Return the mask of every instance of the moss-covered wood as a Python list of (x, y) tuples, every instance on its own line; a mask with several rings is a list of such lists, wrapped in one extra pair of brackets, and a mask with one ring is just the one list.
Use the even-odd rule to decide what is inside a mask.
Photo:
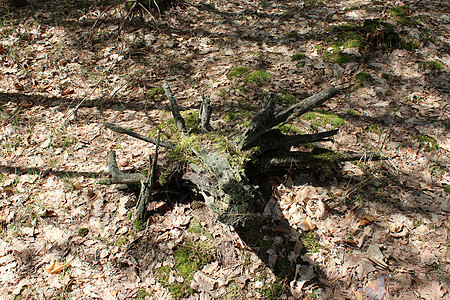
[[(339, 132), (334, 130), (311, 134), (303, 134), (287, 135), (282, 133), (277, 126), (291, 121), (324, 102), (338, 93), (338, 89), (332, 88), (314, 95), (277, 113), (275, 106), (274, 96), (271, 92), (263, 99), (261, 109), (246, 128), (241, 132), (230, 133), (211, 130), (209, 123), (212, 108), (208, 97), (203, 97), (200, 113), (192, 118), (192, 114), (184, 113), (184, 118), (169, 85), (165, 82), (163, 87), (168, 98), (173, 117), (172, 125), (165, 128), (171, 131), (170, 138), (177, 140), (167, 141), (161, 141), (160, 145), (172, 150), (166, 155), (173, 161), (183, 162), (183, 166), (188, 166), (184, 171), (184, 179), (190, 181), (204, 198), (207, 206), (221, 222), (231, 225), (244, 225), (250, 216), (248, 209), (253, 200), (257, 187), (251, 184), (247, 177), (250, 166), (253, 174), (255, 167), (260, 169), (255, 172), (263, 172), (267, 170), (284, 167), (329, 166), (352, 158), (329, 150), (317, 149), (311, 152), (291, 152), (289, 148), (302, 144), (326, 140)], [(106, 123), (107, 128), (142, 139), (142, 136), (114, 125)], [(116, 183), (120, 171), (114, 169), (111, 173)], [(145, 138), (149, 142), (154, 143), (153, 139)], [(140, 219), (145, 215), (140, 214)]]

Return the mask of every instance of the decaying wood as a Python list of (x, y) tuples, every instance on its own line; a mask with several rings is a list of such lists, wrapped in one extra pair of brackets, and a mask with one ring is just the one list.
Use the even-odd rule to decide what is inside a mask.
[(179, 106), (177, 104), (173, 93), (168, 83), (164, 81), (163, 86), (166, 95), (169, 100), (173, 117), (175, 121), (177, 128), (183, 136), (187, 131), (184, 119), (181, 115)]
[(210, 96), (205, 96), (202, 92), (202, 103), (200, 109), (199, 119), (202, 130), (207, 131), (211, 130), (210, 129), (210, 119), (212, 112), (212, 107), (210, 101)]
[(106, 184), (137, 184), (146, 178), (141, 174), (139, 173), (127, 174), (120, 171), (117, 165), (116, 158), (116, 154), (114, 150), (111, 150), (108, 154), (108, 170), (111, 175), (111, 178), (104, 179), (99, 183)]
[(154, 180), (156, 173), (157, 162), (158, 158), (158, 154), (160, 139), (160, 131), (158, 129), (156, 146), (155, 153), (153, 161), (150, 154), (149, 157), (149, 164), (148, 177), (144, 180), (140, 181), (141, 185), (141, 189), (138, 200), (137, 205), (137, 219), (142, 221), (146, 220), (147, 207), (151, 200), (151, 192), (153, 188)]
[(240, 149), (248, 149), (258, 144), (258, 141), (262, 135), (275, 126), (279, 124), (288, 122), (307, 112), (313, 108), (322, 104), (327, 100), (339, 92), (336, 88), (331, 88), (327, 90), (314, 95), (305, 99), (299, 103), (292, 106), (275, 115), (274, 114), (274, 98), (273, 94), (269, 94), (268, 98), (264, 102), (262, 110), (256, 115), (250, 124), (243, 133), (240, 138)]
[[(276, 128), (277, 125), (291, 121), (337, 94), (339, 90), (332, 88), (312, 96), (276, 114), (273, 92), (269, 94), (262, 102), (262, 108), (244, 131), (238, 138), (234, 152), (241, 156), (246, 149), (258, 147), (259, 154), (252, 158), (258, 163), (261, 172), (272, 168), (283, 167), (295, 168), (296, 167), (328, 165), (348, 160), (357, 159), (358, 156), (348, 156), (323, 149), (316, 153), (294, 152), (290, 151), (291, 146), (312, 142), (323, 141), (338, 133), (338, 129), (314, 134), (296, 135), (286, 135)], [(205, 148), (200, 144), (191, 145), (191, 152), (197, 159), (189, 163), (189, 171), (185, 172), (183, 178), (193, 183), (197, 191), (203, 195), (206, 204), (217, 218), (222, 222), (230, 225), (243, 224), (249, 217), (248, 207), (253, 201), (256, 187), (249, 183), (246, 174), (246, 166), (231, 164), (229, 158), (230, 153), (209, 148)], [(133, 183), (141, 182), (141, 191), (137, 210), (139, 219), (144, 219), (154, 179), (146, 179), (135, 174), (132, 180), (119, 171), (116, 164), (110, 163), (110, 172), (113, 176), (114, 182), (122, 182), (124, 178)], [(170, 108), (178, 130), (181, 135), (181, 140), (187, 138), (189, 134), (174, 95), (168, 83), (164, 82), (163, 87), (170, 104)], [(209, 98), (202, 95), (202, 102), (199, 115), (199, 122), (203, 131), (210, 131), (209, 123), (212, 110)], [(158, 142), (153, 139), (145, 137), (113, 124), (105, 123), (106, 127), (117, 132), (126, 134), (173, 150), (175, 143), (170, 142)], [(151, 177), (155, 176), (157, 153), (152, 164)]]

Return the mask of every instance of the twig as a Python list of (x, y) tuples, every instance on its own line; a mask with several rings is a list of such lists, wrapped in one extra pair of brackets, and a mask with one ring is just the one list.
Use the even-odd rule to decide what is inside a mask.
[[(107, 122), (103, 125), (107, 128), (118, 133), (123, 133), (133, 137), (156, 145), (158, 141), (155, 140), (149, 137), (144, 136), (122, 127), (112, 123)], [(175, 145), (169, 142), (159, 142), (160, 145), (166, 148), (173, 149), (175, 149)]]

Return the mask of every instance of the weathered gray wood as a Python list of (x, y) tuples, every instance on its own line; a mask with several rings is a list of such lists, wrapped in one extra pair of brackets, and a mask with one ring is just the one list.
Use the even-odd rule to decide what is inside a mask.
[(292, 146), (314, 142), (323, 141), (332, 136), (338, 133), (338, 130), (334, 130), (317, 133), (313, 134), (291, 135), (287, 135), (283, 134), (277, 129), (271, 129), (263, 134), (258, 141), (259, 148), (263, 152), (271, 150), (278, 150), (283, 149), (287, 151)]
[(202, 103), (200, 109), (199, 119), (202, 130), (207, 131), (211, 130), (210, 129), (210, 119), (212, 112), (212, 107), (210, 101), (210, 96), (205, 96), (202, 92)]
[(187, 131), (184, 119), (181, 115), (179, 106), (177, 104), (173, 93), (169, 86), (168, 82), (164, 82), (163, 85), (164, 90), (166, 95), (169, 100), (169, 101), (171, 108), (172, 114), (176, 123), (177, 128), (183, 136)]
[[(118, 125), (111, 123), (107, 122), (103, 125), (107, 128), (118, 133), (123, 133), (136, 138), (156, 145), (157, 141), (156, 140), (149, 137), (144, 136), (127, 129), (124, 128)], [(175, 149), (175, 145), (173, 143), (169, 142), (164, 142), (160, 141), (159, 145), (163, 147), (171, 149)]]
[(154, 183), (154, 179), (156, 175), (156, 170), (158, 157), (158, 153), (160, 140), (160, 130), (158, 130), (157, 136), (157, 140), (154, 159), (152, 161), (151, 154), (149, 157), (149, 171), (148, 176), (145, 180), (141, 180), (141, 189), (138, 200), (137, 205), (137, 219), (144, 221), (146, 220), (147, 208), (151, 200), (151, 192), (153, 188)]
[(139, 173), (127, 174), (120, 171), (117, 165), (116, 158), (116, 154), (114, 150), (111, 150), (108, 154), (108, 170), (112, 177), (110, 180), (102, 181), (102, 183), (107, 184), (137, 184), (141, 181), (146, 179), (145, 178), (142, 174)]
[[(281, 123), (290, 121), (305, 113), (315, 107), (321, 104), (339, 92), (336, 88), (331, 88), (327, 90), (316, 94), (303, 100), (303, 101), (288, 108), (275, 115), (273, 111), (273, 104), (267, 104), (255, 117), (240, 137), (240, 143), (239, 147), (244, 150), (257, 145), (260, 137), (268, 130)], [(274, 100), (264, 100), (269, 103)]]

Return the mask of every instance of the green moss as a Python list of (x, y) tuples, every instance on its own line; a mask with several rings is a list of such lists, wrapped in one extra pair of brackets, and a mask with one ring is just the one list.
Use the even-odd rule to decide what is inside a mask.
[(87, 236), (88, 232), (89, 234), (89, 229), (87, 228), (80, 228), (78, 231), (78, 236), (84, 237)]
[(295, 97), (288, 91), (283, 89), (280, 89), (278, 94), (275, 95), (275, 98), (278, 104), (285, 105), (293, 105), (296, 101)]
[(364, 44), (364, 38), (362, 34), (362, 27), (358, 25), (346, 24), (341, 24), (341, 25), (330, 27), (328, 30), (333, 32), (333, 36), (325, 39), (326, 44), (334, 48), (334, 52), (339, 52), (339, 47), (350, 48), (362, 48)]
[(409, 17), (404, 17), (406, 18), (399, 18), (394, 20), (399, 24), (407, 26), (418, 25), (420, 26), (423, 25), (421, 21), (419, 20), (414, 19)]
[(320, 250), (322, 246), (321, 246), (317, 236), (312, 232), (310, 231), (308, 232), (306, 232), (301, 239), (304, 246), (307, 251), (307, 252), (312, 253), (318, 252)]
[(430, 67), (431, 68), (435, 70), (441, 70), (443, 66), (443, 63), (439, 61), (435, 60), (431, 61), (427, 62), (427, 63)]
[(238, 65), (240, 66), (235, 66), (227, 73), (226, 77), (229, 79), (233, 78), (234, 77), (238, 77), (243, 75), (249, 72), (249, 68), (248, 68), (244, 66)]
[(296, 32), (292, 31), (291, 32), (287, 32), (283, 34), (285, 36), (291, 39), (299, 39), (299, 35)]
[(252, 116), (252, 112), (247, 110), (241, 109), (238, 111), (233, 111), (231, 110), (226, 112), (224, 118), (222, 119), (226, 122), (241, 121), (250, 119)]
[(171, 269), (170, 267), (166, 265), (156, 269), (155, 274), (160, 283), (165, 286), (169, 284), (170, 273)]
[(404, 49), (408, 51), (414, 51), (412, 50), (417, 49), (420, 47), (419, 43), (411, 39), (407, 39), (403, 38), (400, 41), (400, 49)]
[(419, 141), (419, 148), (425, 148), (423, 149), (427, 152), (430, 152), (434, 150), (438, 150), (439, 148), (439, 146), (436, 140), (428, 136), (420, 135), (417, 136), (413, 138)]
[(137, 293), (136, 299), (140, 300), (144, 300), (146, 296), (150, 296), (150, 295), (145, 288), (139, 288), (138, 291), (138, 295)]
[(324, 56), (329, 59), (341, 65), (347, 63), (357, 61), (358, 59), (357, 57), (349, 54), (337, 52), (338, 53), (325, 51)]
[(402, 16), (406, 15), (406, 10), (410, 9), (409, 8), (408, 6), (399, 6), (388, 10), (388, 13), (392, 16)]
[(302, 130), (294, 125), (288, 124), (282, 124), (284, 125), (279, 125), (278, 127), (282, 133), (287, 134), (293, 134), (291, 133), (298, 134), (304, 134), (304, 132), (302, 132)]
[(304, 54), (302, 53), (298, 53), (291, 56), (291, 58), (292, 61), (297, 61), (306, 59), (308, 57)]
[(296, 66), (298, 69), (303, 68), (305, 66), (306, 62), (305, 61), (301, 61), (297, 63)]
[(233, 300), (244, 299), (248, 298), (246, 296), (247, 293), (244, 288), (243, 290), (234, 280), (228, 283), (226, 287), (226, 294), (222, 296), (224, 297), (221, 299), (228, 300)]
[(367, 82), (371, 80), (372, 80), (372, 78), (370, 74), (366, 72), (359, 72), (356, 76), (356, 82), (360, 84), (365, 83), (363, 82)]
[(450, 184), (446, 184), (448, 185), (444, 185), (443, 187), (446, 192), (450, 194)]
[(175, 275), (179, 275), (183, 278), (183, 282), (176, 281), (170, 284), (169, 283), (170, 274), (171, 270), (168, 266), (164, 266), (156, 270), (156, 276), (161, 284), (165, 286), (171, 293), (173, 297), (178, 299), (183, 297), (188, 297), (194, 293), (194, 292), (190, 286), (194, 274), (205, 265), (210, 262), (212, 257), (211, 248), (206, 247), (206, 245), (199, 242), (196, 243), (188, 242), (178, 247), (178, 248), (174, 253), (174, 267)]
[(359, 116), (360, 114), (360, 113), (352, 109), (348, 109), (346, 112), (346, 114), (354, 116)]
[(263, 298), (261, 299), (272, 299), (270, 300), (280, 299), (281, 297), (285, 292), (288, 288), (287, 284), (284, 281), (278, 280), (271, 284), (266, 284), (261, 288), (257, 289), (258, 292), (262, 294)]
[(319, 109), (315, 109), (315, 110), (306, 113), (301, 116), (302, 119), (310, 121), (311, 127), (314, 130), (318, 128), (319, 127), (325, 128), (327, 126), (331, 127), (331, 129), (335, 129), (344, 125), (345, 121), (334, 113)]
[(210, 240), (212, 240), (212, 236), (211, 235), (201, 224), (199, 220), (195, 219), (192, 221), (191, 222), (187, 232), (190, 232), (196, 234), (200, 234), (207, 237)]
[(248, 84), (260, 86), (262, 86), (270, 82), (271, 78), (271, 76), (270, 74), (266, 72), (261, 70), (258, 70), (251, 73), (246, 76), (244, 81)]

